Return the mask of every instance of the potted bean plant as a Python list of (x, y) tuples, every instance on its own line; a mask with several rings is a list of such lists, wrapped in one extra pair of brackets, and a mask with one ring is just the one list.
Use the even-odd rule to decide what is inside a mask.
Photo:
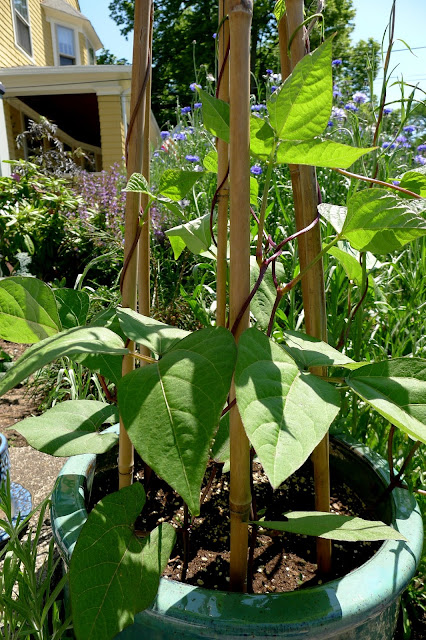
[[(370, 510), (365, 517), (330, 513), (329, 430), (349, 392), (415, 441), (426, 442), (426, 361), (414, 357), (359, 363), (327, 344), (322, 257), (343, 240), (360, 254), (366, 286), (365, 254), (385, 255), (426, 234), (425, 207), (426, 175), (416, 172), (401, 176), (399, 186), (380, 180), (377, 141), (386, 95), (377, 108), (377, 126), (372, 148), (358, 148), (337, 143), (325, 134), (332, 107), (332, 37), (308, 54), (302, 0), (277, 1), (276, 8), (284, 82), (267, 98), (264, 118), (250, 114), (249, 50), (252, 1), (221, 3), (217, 41), (220, 83), (215, 97), (200, 89), (204, 126), (217, 140), (217, 148), (204, 161), (205, 169), (219, 173), (213, 211), (169, 231), (172, 243), (209, 256), (216, 266), (217, 323), (191, 333), (149, 317), (149, 211), (154, 203), (178, 212), (179, 203), (200, 177), (200, 172), (165, 170), (157, 189), (150, 188), (147, 124), (149, 109), (151, 1), (136, 2), (135, 37), (131, 128), (129, 133), (125, 257), (122, 279), (122, 305), (86, 324), (85, 292), (53, 289), (33, 278), (11, 277), (0, 281), (0, 333), (4, 339), (33, 344), (0, 381), (1, 395), (43, 366), (64, 354), (83, 363), (118, 390), (110, 405), (93, 401), (68, 401), (15, 426), (34, 447), (57, 456), (72, 456), (64, 467), (54, 490), (52, 516), (55, 536), (69, 570), (74, 629), (77, 639), (266, 637), (285, 638), (393, 638), (400, 595), (415, 572), (423, 541), (422, 521), (414, 499), (402, 488), (389, 489), (385, 463), (359, 445), (335, 442), (331, 458), (333, 471), (365, 499)], [(174, 551), (177, 537), (185, 547), (218, 469), (229, 470), (230, 558), (229, 591), (185, 583), (184, 567), (178, 581), (161, 577)], [(289, 533), (315, 537), (319, 582), (300, 591), (251, 593), (248, 565), (253, 566), (252, 548), (257, 535), (280, 537)], [(277, 164), (290, 165), (297, 231), (274, 242), (267, 223), (270, 178)], [(332, 566), (332, 541), (385, 541), (375, 555), (351, 574), (326, 582)], [(316, 509), (281, 512), (278, 503), (294, 473), (312, 458)], [(118, 444), (119, 488), (86, 511), (96, 463)], [(351, 180), (346, 206), (319, 203), (315, 167), (331, 167), (347, 173)], [(281, 302), (301, 282), (307, 332), (281, 330), (274, 318)], [(149, 526), (134, 523), (155, 501), (152, 495), (153, 477), (162, 482), (162, 492), (177, 509)], [(254, 504), (255, 475), (271, 486), (272, 519)], [(283, 282), (283, 249), (298, 242), (300, 265), (290, 282)], [(251, 158), (266, 165), (264, 193), (259, 196), (250, 177)], [(372, 157), (373, 179), (347, 171), (363, 157)], [(336, 230), (331, 240), (322, 246), (320, 217)], [(133, 479), (134, 448), (141, 459), (140, 479)]]

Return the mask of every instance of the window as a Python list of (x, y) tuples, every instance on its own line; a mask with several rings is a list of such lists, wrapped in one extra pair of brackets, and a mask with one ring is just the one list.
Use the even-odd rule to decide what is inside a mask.
[(13, 0), (14, 18), (15, 32), (16, 42), (28, 55), (32, 55), (31, 37), (30, 32), (29, 17), (28, 4), (27, 0)]
[(88, 64), (91, 65), (95, 65), (96, 63), (96, 59), (95, 52), (93, 47), (88, 39), (86, 39), (87, 50), (88, 56)]
[(57, 26), (57, 36), (59, 59), (59, 66), (72, 65), (76, 65), (76, 58), (74, 38), (74, 30), (58, 25)]

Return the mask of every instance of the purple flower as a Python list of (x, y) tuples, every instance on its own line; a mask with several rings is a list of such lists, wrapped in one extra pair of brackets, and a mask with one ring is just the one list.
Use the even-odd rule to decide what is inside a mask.
[(332, 112), (331, 114), (332, 118), (336, 118), (337, 120), (342, 121), (346, 119), (348, 117), (347, 116), (344, 110), (340, 108), (332, 106)]
[(198, 84), (194, 82), (190, 84), (189, 87), (191, 90), (191, 91), (195, 92), (197, 88), (198, 89), (201, 89), (201, 85)]
[(186, 155), (185, 158), (187, 161), (192, 162), (199, 162), (200, 160), (199, 156), (195, 155)]
[(266, 105), (260, 104), (255, 104), (251, 106), (251, 111), (254, 112), (259, 112), (266, 109)]
[(333, 96), (334, 98), (338, 98), (342, 96), (342, 94), (338, 86), (337, 85), (333, 85)]
[(170, 135), (171, 134), (167, 131), (162, 131), (161, 130), (160, 135), (163, 140), (167, 139)]
[(271, 89), (271, 93), (272, 93), (278, 89), (278, 87), (274, 85), (272, 85), (270, 89)]
[(411, 148), (411, 146), (410, 142), (406, 141), (408, 142), (406, 142), (401, 145), (405, 148)]
[(365, 103), (368, 99), (368, 97), (364, 92), (360, 92), (360, 91), (353, 94), (353, 101), (357, 104), (361, 104)]
[(266, 73), (267, 75), (271, 75), (273, 74), (273, 70), (269, 69), (266, 69)]
[(416, 126), (412, 125), (408, 125), (404, 127), (403, 126), (403, 131), (410, 134), (415, 132), (416, 130)]
[(263, 172), (262, 168), (260, 166), (256, 165), (255, 165), (250, 168), (250, 171), (252, 174), (257, 176), (262, 174)]
[(383, 110), (383, 112), (386, 116), (387, 115), (393, 112), (393, 108), (389, 107), (385, 107)]
[(186, 106), (182, 108), (181, 109), (181, 114), (186, 114), (191, 112), (191, 108), (190, 106)]
[(332, 66), (340, 66), (342, 63), (342, 59), (336, 59), (332, 61)]
[(334, 124), (335, 123), (331, 120), (329, 120), (327, 124), (328, 127), (332, 127)]
[(212, 35), (213, 39), (216, 39), (217, 35), (217, 33), (213, 33)]
[(12, 173), (10, 177), (15, 180), (15, 181), (19, 183), (21, 180), (22, 176), (18, 173), (14, 172), (16, 173)]
[(422, 165), (426, 165), (426, 158), (420, 155), (417, 155), (413, 157), (414, 162), (415, 162)]
[(344, 107), (344, 109), (348, 111), (357, 112), (358, 110), (358, 109), (353, 103), (349, 102)]
[(389, 142), (385, 142), (382, 144), (382, 148), (384, 149), (391, 148), (389, 149), (394, 149), (396, 145), (393, 142), (392, 144)]
[(197, 102), (195, 103), (194, 104), (194, 109), (200, 109), (202, 107), (202, 103), (201, 102)]
[(173, 139), (175, 140), (179, 140), (183, 141), (186, 140), (186, 135), (183, 133), (177, 133), (173, 135)]
[(393, 185), (398, 186), (400, 185), (400, 181), (398, 180), (393, 180), (392, 183)]
[(422, 152), (426, 150), (426, 144), (424, 143), (420, 144), (417, 148), (417, 151)]
[(397, 142), (399, 143), (403, 143), (407, 142), (407, 138), (403, 135), (399, 135), (396, 139)]

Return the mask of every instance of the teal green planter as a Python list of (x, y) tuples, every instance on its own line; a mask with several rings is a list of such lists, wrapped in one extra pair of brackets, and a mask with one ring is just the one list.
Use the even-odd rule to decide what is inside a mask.
[[(218, 639), (257, 638), (272, 638), (294, 640), (392, 640), (396, 624), (400, 596), (413, 576), (422, 551), (423, 539), (422, 519), (415, 500), (407, 491), (396, 489), (385, 503), (376, 509), (377, 517), (393, 524), (406, 537), (408, 542), (386, 541), (369, 561), (345, 577), (320, 586), (283, 594), (249, 595), (212, 591), (161, 578), (157, 597), (149, 609), (136, 615), (134, 624), (116, 636), (122, 640)], [(51, 516), (54, 536), (66, 564), (69, 560), (80, 530), (86, 520), (85, 496), (92, 482), (96, 463), (96, 456), (84, 455), (71, 458), (63, 468), (53, 491)], [(330, 459), (332, 474), (341, 477), (369, 504), (374, 504), (383, 491), (389, 477), (385, 461), (361, 445), (350, 445), (340, 440), (334, 440)]]

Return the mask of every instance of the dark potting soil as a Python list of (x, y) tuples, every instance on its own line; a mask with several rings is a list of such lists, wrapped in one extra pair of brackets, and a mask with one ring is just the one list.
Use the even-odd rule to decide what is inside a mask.
[[(206, 473), (204, 488), (205, 496), (199, 516), (191, 519), (185, 511), (182, 499), (165, 483), (155, 475), (146, 476), (147, 502), (135, 525), (136, 532), (143, 536), (162, 522), (169, 522), (176, 528), (177, 541), (169, 562), (163, 574), (168, 578), (211, 589), (229, 590), (229, 474), (224, 474), (218, 469), (211, 485), (207, 487), (213, 468), (209, 467)], [(381, 546), (382, 542), (332, 542), (332, 552), (333, 564), (332, 573), (326, 578), (318, 573), (316, 562), (316, 539), (309, 536), (278, 532), (259, 528), (256, 532), (249, 527), (253, 546), (249, 574), (252, 578), (247, 590), (254, 593), (284, 592), (318, 584), (345, 575), (367, 561)], [(314, 492), (311, 463), (307, 462), (275, 491), (271, 487), (259, 464), (254, 463), (253, 485), (257, 515), (254, 519), (279, 520), (290, 510), (314, 510)], [(370, 519), (374, 519), (357, 495), (346, 485), (332, 481), (330, 511), (343, 515), (354, 515)], [(117, 469), (96, 473), (89, 509), (107, 493), (117, 490)], [(144, 483), (144, 471), (140, 464), (135, 464), (135, 480)]]

